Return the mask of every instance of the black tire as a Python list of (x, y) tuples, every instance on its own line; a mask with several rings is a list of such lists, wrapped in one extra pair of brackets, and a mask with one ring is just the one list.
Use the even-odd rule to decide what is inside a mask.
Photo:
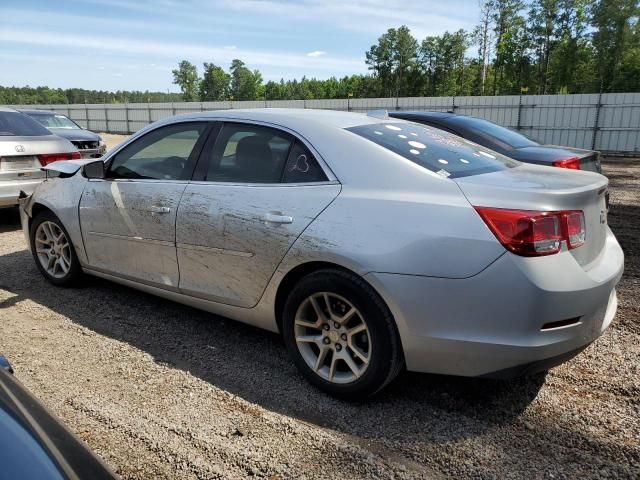
[[(71, 238), (62, 223), (54, 213), (48, 210), (45, 210), (36, 215), (31, 223), (30, 230), (30, 245), (33, 258), (38, 269), (45, 278), (51, 283), (57, 286), (66, 287), (76, 285), (78, 281), (83, 275), (82, 270), (73, 245)], [(43, 267), (36, 251), (36, 233), (40, 225), (46, 222), (50, 222), (56, 225), (64, 234), (68, 242), (69, 248), (70, 264), (68, 270), (64, 275), (57, 277), (52, 275)]]
[[(337, 269), (326, 269), (314, 272), (302, 278), (289, 295), (283, 309), (282, 332), (285, 344), (294, 362), (306, 378), (313, 384), (322, 390), (334, 396), (352, 400), (364, 399), (377, 393), (395, 378), (404, 366), (404, 358), (398, 333), (391, 313), (379, 295), (361, 278), (349, 272)], [(308, 365), (296, 342), (295, 321), (298, 310), (309, 297), (320, 292), (329, 292), (340, 296), (352, 304), (361, 313), (360, 318), (368, 328), (371, 347), (371, 355), (367, 366), (362, 376), (348, 383), (335, 383), (324, 378)]]

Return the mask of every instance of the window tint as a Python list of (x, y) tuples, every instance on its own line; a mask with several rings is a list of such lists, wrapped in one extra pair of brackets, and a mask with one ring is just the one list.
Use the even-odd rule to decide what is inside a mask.
[(309, 150), (299, 141), (296, 141), (290, 152), (283, 176), (283, 183), (296, 183), (317, 182), (326, 181), (327, 178), (320, 166)]
[(509, 129), (486, 120), (473, 117), (461, 116), (454, 116), (447, 119), (447, 122), (453, 125), (460, 126), (471, 130), (475, 130), (481, 134), (488, 135), (514, 148), (519, 148), (539, 145), (537, 143), (518, 132)]
[(348, 128), (348, 130), (365, 138), (424, 167), (445, 177), (454, 178), (496, 171), (517, 166), (519, 163), (504, 156), (473, 143), (460, 137), (438, 129), (413, 123), (378, 123)]
[(114, 178), (145, 179), (172, 180), (183, 179), (191, 173), (186, 171), (186, 166), (196, 159), (190, 158), (199, 139), (207, 126), (202, 123), (186, 123), (159, 128), (134, 141), (115, 156), (110, 166), (108, 176)]
[(279, 183), (293, 141), (290, 135), (275, 129), (254, 125), (238, 123), (225, 123), (216, 142), (205, 180), (219, 182), (256, 183)]
[(52, 133), (30, 117), (22, 113), (7, 111), (0, 111), (0, 136), (37, 136), (52, 135)]

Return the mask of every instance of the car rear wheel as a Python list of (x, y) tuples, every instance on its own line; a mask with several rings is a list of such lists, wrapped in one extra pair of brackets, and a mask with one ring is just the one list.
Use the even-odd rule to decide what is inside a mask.
[(283, 336), (288, 349), (295, 363), (309, 381), (330, 394), (351, 399), (363, 398), (375, 394), (396, 377), (403, 365), (403, 357), (394, 321), (386, 305), (373, 289), (359, 277), (346, 271), (332, 269), (317, 271), (303, 278), (292, 291), (285, 304), (283, 315)]
[(30, 229), (31, 249), (36, 265), (45, 278), (52, 283), (59, 286), (67, 286), (73, 284), (82, 274), (79, 262), (69, 236), (59, 219), (50, 211), (40, 212), (34, 219)]

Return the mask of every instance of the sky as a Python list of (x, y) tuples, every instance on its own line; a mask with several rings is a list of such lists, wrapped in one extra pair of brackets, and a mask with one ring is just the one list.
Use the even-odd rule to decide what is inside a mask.
[(0, 0), (0, 86), (48, 86), (58, 88), (75, 87), (102, 90), (142, 90), (178, 92), (179, 88), (172, 84), (172, 71), (182, 59), (192, 61), (201, 71), (203, 62), (212, 62), (228, 70), (231, 59), (240, 58), (251, 68), (260, 70), (265, 81), (306, 77), (326, 78), (368, 72), (363, 55), (388, 28), (407, 25), (417, 39), (463, 28), (470, 30), (477, 23), (479, 12), (477, 0), (298, 0), (39, 0)]

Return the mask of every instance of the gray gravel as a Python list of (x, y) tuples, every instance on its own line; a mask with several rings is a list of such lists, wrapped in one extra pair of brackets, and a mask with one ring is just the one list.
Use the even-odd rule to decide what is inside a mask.
[(612, 207), (610, 221), (627, 254), (626, 272), (619, 287), (619, 313), (611, 329), (577, 358), (545, 375), (507, 382), (466, 379), (406, 373), (370, 403), (352, 404), (332, 399), (307, 384), (289, 362), (278, 336), (90, 277), (81, 289), (58, 289), (43, 281), (26, 249), (15, 210), (0, 210), (0, 350), (13, 362), (17, 377), (123, 478), (398, 478), (640, 478), (640, 173), (640, 162), (617, 160), (604, 164), (612, 185)]

